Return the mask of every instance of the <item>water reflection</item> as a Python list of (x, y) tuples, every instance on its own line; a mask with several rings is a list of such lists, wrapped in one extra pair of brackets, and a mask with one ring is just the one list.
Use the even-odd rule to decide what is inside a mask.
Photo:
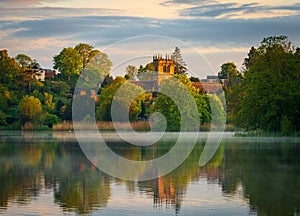
[[(233, 197), (240, 192), (241, 198), (248, 206), (250, 212), (260, 215), (295, 215), (300, 214), (300, 146), (298, 140), (280, 140), (276, 142), (264, 142), (257, 140), (250, 142), (232, 139), (224, 140), (211, 162), (204, 167), (199, 168), (198, 163), (204, 144), (199, 143), (186, 161), (173, 172), (154, 180), (141, 182), (130, 182), (112, 178), (100, 171), (86, 159), (79, 146), (74, 139), (67, 138), (66, 134), (5, 134), (0, 137), (0, 212), (4, 213), (15, 203), (19, 206), (26, 206), (42, 194), (45, 189), (53, 193), (53, 201), (62, 211), (80, 214), (88, 214), (105, 209), (109, 209), (109, 203), (119, 202), (113, 195), (113, 184), (123, 185), (127, 188), (126, 197), (136, 197), (142, 194), (153, 203), (153, 213), (158, 209), (173, 209), (175, 214), (181, 215), (181, 208), (187, 203), (188, 188), (193, 188), (193, 183), (198, 182), (203, 179), (209, 184), (219, 186), (223, 197)], [(173, 144), (164, 144), (160, 147), (151, 147), (143, 148), (112, 142), (110, 147), (119, 154), (127, 158), (135, 160), (146, 160), (157, 157), (165, 153)], [(199, 199), (201, 196), (201, 191), (199, 191)], [(195, 208), (194, 215), (198, 213)], [(115, 197), (119, 196), (116, 191)], [(212, 214), (215, 209), (211, 209)]]

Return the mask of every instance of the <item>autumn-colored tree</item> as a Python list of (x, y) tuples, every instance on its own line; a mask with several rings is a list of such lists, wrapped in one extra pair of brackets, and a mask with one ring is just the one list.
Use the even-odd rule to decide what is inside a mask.
[(53, 101), (53, 95), (49, 94), (51, 93), (45, 92), (44, 93), (44, 101), (46, 109), (48, 112), (53, 112), (55, 107), (55, 103)]
[(20, 102), (19, 105), (19, 109), (20, 113), (19, 115), (21, 124), (23, 124), (27, 122), (38, 123), (40, 116), (42, 112), (42, 107), (41, 103), (39, 99), (34, 97), (35, 96), (24, 96)]
[(20, 74), (21, 72), (21, 68), (14, 58), (9, 57), (8, 54), (7, 50), (1, 50), (0, 53), (0, 83), (2, 83), (8, 85), (14, 83), (14, 86), (17, 78)]

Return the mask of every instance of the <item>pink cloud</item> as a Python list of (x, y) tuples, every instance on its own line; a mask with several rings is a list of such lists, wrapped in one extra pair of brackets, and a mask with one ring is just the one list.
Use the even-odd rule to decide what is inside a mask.
[(2, 0), (0, 3), (1, 7), (8, 7), (6, 8), (13, 7), (23, 7), (38, 5), (36, 4), (42, 3), (46, 1), (50, 1), (48, 0)]

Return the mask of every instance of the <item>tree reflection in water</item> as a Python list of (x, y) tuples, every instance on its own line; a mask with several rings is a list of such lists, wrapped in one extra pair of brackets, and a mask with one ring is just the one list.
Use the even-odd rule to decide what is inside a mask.
[[(300, 214), (300, 142), (289, 140), (268, 143), (257, 140), (253, 142), (242, 141), (233, 139), (224, 141), (210, 163), (203, 167), (198, 166), (199, 159), (204, 145), (200, 142), (184, 163), (171, 173), (154, 180), (135, 183), (112, 178), (101, 172), (86, 159), (79, 146), (74, 140), (53, 139), (51, 133), (49, 139), (35, 139), (22, 136), (0, 136), (0, 210), (8, 207), (10, 202), (14, 202), (20, 205), (27, 205), (34, 199), (40, 195), (42, 189), (46, 188), (54, 192), (54, 202), (61, 207), (63, 211), (76, 212), (80, 214), (88, 214), (98, 209), (105, 208), (112, 197), (112, 182), (117, 182), (126, 186), (128, 194), (133, 194), (137, 190), (153, 200), (154, 209), (171, 208), (175, 209), (175, 214), (179, 214), (187, 193), (187, 188), (193, 182), (197, 182), (201, 179), (205, 179), (208, 184), (219, 184), (224, 196), (233, 196), (238, 193), (238, 189), (241, 185), (243, 198), (249, 205), (249, 209), (259, 215), (291, 215)], [(160, 148), (158, 143), (155, 148), (151, 147), (143, 148), (122, 143), (111, 143), (111, 148), (120, 155), (133, 160), (147, 160), (163, 155), (174, 143), (164, 143)]]

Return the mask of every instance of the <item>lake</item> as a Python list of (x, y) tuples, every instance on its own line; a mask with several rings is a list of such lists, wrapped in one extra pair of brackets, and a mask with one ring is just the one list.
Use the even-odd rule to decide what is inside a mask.
[[(102, 172), (86, 158), (73, 133), (63, 132), (43, 132), (37, 133), (23, 132), (0, 132), (0, 214), (7, 215), (130, 215), (134, 216), (165, 215), (273, 215), (300, 215), (300, 138), (241, 138), (233, 137), (232, 133), (226, 133), (219, 148), (210, 162), (203, 167), (199, 167), (199, 159), (204, 146), (204, 140), (199, 140), (194, 149), (186, 160), (177, 168), (169, 174), (147, 181), (128, 181), (116, 178)], [(132, 160), (148, 160), (160, 157), (170, 150), (174, 144), (174, 140), (170, 139), (156, 145), (144, 147), (131, 145), (112, 138), (108, 144), (112, 151), (125, 158)], [(114, 137), (114, 133), (107, 133), (109, 137)]]

